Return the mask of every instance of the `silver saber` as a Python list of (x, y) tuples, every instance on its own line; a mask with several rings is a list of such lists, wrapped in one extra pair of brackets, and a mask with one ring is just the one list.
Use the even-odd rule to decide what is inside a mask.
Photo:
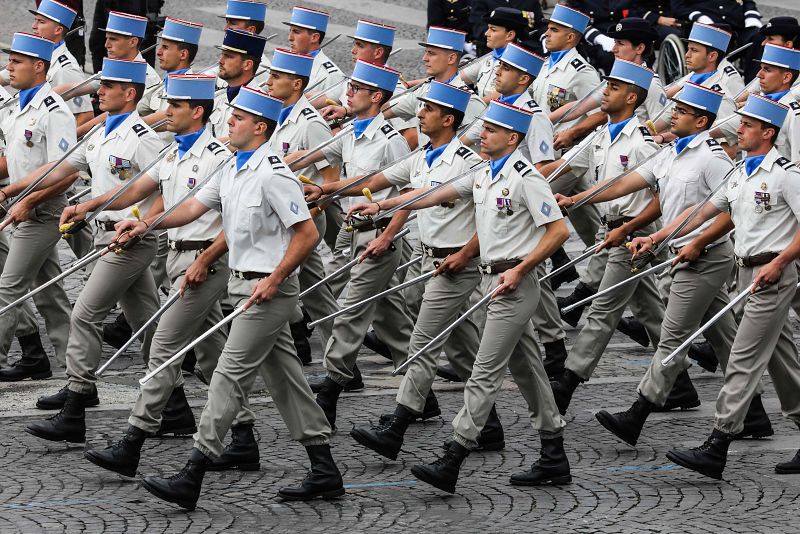
[(83, 189), (67, 199), (67, 202), (70, 204), (76, 201), (90, 193), (92, 188), (90, 187), (86, 187), (88, 188)]
[(563, 315), (574, 309), (585, 305), (595, 299), (603, 295), (610, 293), (651, 273), (668, 266), (675, 259), (671, 258), (647, 269), (639, 272), (622, 281), (579, 301), (560, 310)]
[(399, 266), (394, 272), (398, 272), (411, 266), (422, 261), (422, 256), (418, 256), (407, 262)]
[(0, 309), (0, 315), (4, 314), (26, 300), (41, 292), (45, 289), (56, 283), (101, 257), (104, 249), (101, 249), (88, 254), (78, 261), (71, 267), (60, 274), (41, 285), (30, 291), (21, 297)]
[(180, 291), (175, 291), (167, 300), (156, 312), (153, 316), (146, 321), (139, 330), (132, 334), (128, 341), (105, 363), (96, 371), (95, 375), (99, 376), (141, 335), (171, 307), (180, 297)]
[(552, 183), (560, 177), (560, 173), (584, 150), (589, 147), (595, 138), (606, 129), (607, 125), (604, 126), (597, 129), (589, 136), (585, 138), (565, 161), (561, 165), (548, 175), (547, 180), (548, 183)]
[(295, 165), (295, 164), (303, 161), (312, 155), (320, 151), (326, 147), (332, 144), (342, 137), (350, 133), (352, 129), (352, 125), (347, 125), (349, 126), (343, 128), (335, 135), (329, 139), (325, 141), (296, 160), (291, 163), (291, 165)]
[(551, 271), (543, 276), (539, 281), (541, 283), (573, 266), (594, 254), (596, 248), (603, 242), (598, 242), (585, 249), (584, 250), (581, 255), (571, 260), (567, 263)]
[(392, 373), (392, 376), (396, 376), (399, 372), (431, 347), (435, 343), (442, 339), (455, 329), (479, 308), (486, 304), (496, 293), (501, 288), (500, 284), (468, 309), (459, 317), (439, 334), (436, 336), (421, 349), (396, 368)]
[(748, 287), (731, 300), (729, 304), (724, 307), (692, 334), (678, 347), (669, 355), (662, 360), (661, 364), (665, 366), (670, 364), (674, 358), (691, 344), (693, 340), (710, 327), (726, 313), (731, 309), (740, 301), (748, 296), (755, 286), (751, 283)]
[(436, 273), (436, 269), (418, 276), (410, 280), (407, 280), (402, 283), (355, 303), (345, 307), (329, 315), (309, 323), (307, 328), (311, 328), (319, 324), (331, 320), (339, 316), (383, 298), (383, 297), (397, 292), (421, 282), (423, 282), (432, 277)]

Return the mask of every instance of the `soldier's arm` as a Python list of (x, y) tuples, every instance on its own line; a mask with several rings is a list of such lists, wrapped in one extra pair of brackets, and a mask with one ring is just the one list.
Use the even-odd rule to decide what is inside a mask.
[[(56, 164), (54, 162), (50, 162), (39, 167), (20, 180), (1, 189), (0, 194), (4, 196), (0, 201), (17, 195), (39, 178), (43, 174)], [(43, 180), (37, 186), (34, 190), (41, 190), (52, 186), (70, 177), (79, 170), (66, 161), (64, 161)]]

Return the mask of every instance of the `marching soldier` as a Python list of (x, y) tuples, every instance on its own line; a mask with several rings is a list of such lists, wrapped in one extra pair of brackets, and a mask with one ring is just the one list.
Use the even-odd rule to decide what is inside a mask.
[[(670, 242), (670, 249), (683, 263), (669, 270), (661, 281), (662, 293), (668, 294), (659, 342), (650, 366), (638, 387), (638, 399), (628, 411), (612, 414), (602, 409), (595, 416), (604, 427), (631, 445), (635, 445), (648, 415), (664, 405), (677, 379), (689, 367), (687, 359), (665, 366), (660, 362), (699, 327), (701, 320), (714, 316), (729, 303), (726, 284), (733, 265), (733, 246), (727, 233), (710, 241), (709, 222), (688, 235)], [(700, 202), (725, 179), (732, 166), (731, 161), (716, 141), (710, 138), (708, 131), (713, 123), (723, 97), (721, 93), (688, 82), (676, 98), (671, 132), (678, 137), (674, 147), (663, 148), (658, 154), (604, 192), (592, 198), (590, 202), (604, 202), (647, 187), (656, 191), (661, 213), (666, 220), (676, 219), (687, 209)], [(705, 333), (718, 357), (724, 371), (737, 326), (732, 312), (728, 312)], [(766, 437), (774, 433), (758, 394), (751, 404), (744, 431), (739, 437)], [(587, 192), (565, 199), (560, 203), (566, 207), (586, 196)], [(632, 243), (632, 250), (641, 242), (651, 245), (649, 236), (636, 238)]]
[[(726, 463), (728, 448), (735, 436), (743, 430), (746, 413), (758, 390), (762, 374), (768, 369), (780, 402), (782, 414), (800, 426), (800, 407), (797, 392), (800, 387), (800, 362), (788, 317), (789, 308), (795, 295), (798, 278), (795, 262), (800, 255), (800, 171), (774, 148), (774, 139), (788, 112), (787, 107), (764, 96), (751, 95), (739, 113), (742, 117), (738, 131), (739, 147), (748, 154), (742, 165), (734, 171), (725, 187), (721, 188), (676, 237), (682, 237), (713, 217), (722, 217), (719, 234), (736, 228), (734, 251), (738, 268), (738, 288), (752, 288), (745, 302), (727, 366), (724, 384), (717, 397), (714, 429), (704, 444), (693, 449), (673, 449), (666, 454), (671, 461), (712, 478), (721, 479)], [(774, 472), (781, 474), (800, 472), (800, 452), (791, 460), (777, 465)], [(661, 240), (682, 221), (674, 220), (652, 238)]]
[[(98, 403), (94, 371), (102, 353), (102, 321), (119, 301), (126, 316), (137, 329), (155, 313), (159, 306), (152, 275), (149, 269), (156, 252), (155, 235), (147, 237), (122, 254), (105, 255), (96, 264), (73, 308), (66, 352), (68, 385), (54, 395), (40, 399), (36, 406), (47, 408), (62, 408), (61, 412), (47, 420), (31, 423), (27, 428), (28, 432), (40, 438), (55, 441), (83, 442), (85, 438), (85, 405)], [(104, 128), (98, 130), (88, 138), (41, 183), (42, 188), (62, 183), (79, 170), (90, 170), (92, 178), (92, 196), (99, 196), (129, 180), (156, 157), (161, 147), (161, 139), (141, 120), (135, 108), (144, 90), (147, 63), (105, 58), (99, 93), (102, 111), (109, 113)], [(110, 244), (114, 234), (114, 225), (121, 220), (135, 217), (130, 210), (121, 211), (103, 210), (95, 220), (95, 246), (100, 250)], [(14, 195), (36, 179), (39, 171), (8, 187), (8, 195)], [(152, 334), (151, 328), (144, 337), (142, 352), (146, 359)], [(153, 201), (152, 196), (141, 204), (142, 211), (149, 209)]]
[[(404, 138), (396, 132), (380, 113), (380, 108), (392, 95), (399, 77), (399, 72), (384, 66), (358, 61), (348, 86), (348, 104), (355, 116), (352, 132), (320, 151), (306, 158), (304, 166), (325, 158), (330, 164), (341, 164), (343, 177), (360, 176), (397, 160), (409, 151)], [(403, 298), (399, 293), (394, 293), (381, 300), (379, 311), (376, 302), (339, 316), (334, 320), (332, 335), (326, 346), (324, 360), (327, 376), (318, 387), (317, 402), (322, 406), (331, 425), (335, 425), (338, 396), (351, 381), (350, 389), (362, 383), (360, 375), (354, 371), (358, 351), (372, 321), (379, 337), (387, 344), (396, 367), (405, 359), (413, 325)], [(396, 271), (402, 256), (402, 243), (391, 243), (407, 220), (407, 213), (400, 213), (389, 221), (387, 227), (357, 232), (352, 239), (351, 257), (359, 257), (363, 260), (352, 268), (345, 307), (400, 283)], [(376, 199), (397, 195), (395, 188), (376, 193)], [(292, 162), (304, 155), (305, 151), (297, 151), (292, 158)], [(339, 234), (347, 234), (344, 225)]]
[[(473, 198), (480, 258), (481, 292), (493, 296), (488, 305), (485, 325), (471, 375), (464, 388), (464, 404), (453, 422), (453, 439), (446, 442), (444, 457), (428, 465), (417, 465), (411, 469), (415, 477), (444, 491), (454, 493), (460, 469), (467, 456), (479, 446), (478, 439), (493, 410), (494, 402), (508, 368), (526, 401), (532, 426), (540, 433), (541, 457), (528, 471), (512, 475), (511, 485), (561, 485), (571, 482), (569, 463), (563, 448), (563, 421), (553, 398), (530, 321), (538, 307), (539, 284), (534, 270), (567, 240), (569, 232), (548, 185), (519, 151), (519, 146), (530, 126), (531, 112), (492, 100), (487, 110), (481, 140), (481, 151), (489, 156), (490, 166), (472, 176), (443, 187), (426, 198), (409, 205), (409, 209), (420, 209), (463, 198)], [(397, 205), (415, 193), (356, 206), (352, 209), (368, 216)]]
[(792, 84), (797, 80), (800, 73), (800, 50), (777, 45), (765, 44), (761, 61), (761, 68), (757, 74), (762, 95), (789, 107), (789, 111), (775, 141), (775, 147), (782, 156), (794, 162), (800, 162), (800, 103), (791, 93)]
[(293, 51), (310, 55), (314, 57), (314, 61), (310, 78), (309, 85), (314, 86), (314, 93), (323, 93), (329, 88), (343, 80), (345, 76), (341, 71), (320, 48), (326, 33), (330, 17), (329, 13), (298, 6), (294, 6), (292, 10), (290, 21), (283, 23), (289, 26), (288, 42)]
[[(264, 31), (267, 13), (267, 5), (259, 1), (253, 0), (227, 0), (226, 11), (222, 16), (225, 20), (224, 32), (230, 29), (237, 29), (259, 35)], [(268, 69), (270, 66), (270, 59), (265, 50), (261, 55), (260, 68), (263, 72), (255, 77), (255, 83), (262, 85), (266, 80), (268, 76)], [(208, 72), (217, 74), (219, 69), (215, 68)]]
[[(331, 499), (345, 494), (342, 479), (331, 455), (329, 441), (331, 430), (321, 409), (315, 402), (302, 372), (302, 366), (294, 350), (287, 320), (297, 305), (299, 289), (297, 269), (318, 240), (318, 235), (305, 204), (300, 184), (280, 157), (271, 151), (267, 140), (275, 129), (281, 107), (281, 101), (245, 86), (234, 99), (229, 128), (231, 145), (237, 149), (236, 159), (227, 164), (194, 198), (190, 198), (160, 224), (159, 228), (177, 227), (189, 223), (212, 209), (220, 212), (229, 250), (229, 265), (232, 275), (227, 290), (243, 312), (231, 322), (229, 336), (209, 385), (208, 401), (202, 412), (194, 445), (186, 465), (179, 473), (169, 478), (148, 477), (143, 480), (144, 488), (159, 498), (193, 511), (200, 496), (202, 480), (212, 461), (223, 452), (222, 439), (244, 401), (260, 367), (267, 370), (262, 374), (292, 437), (303, 444), (311, 462), (311, 470), (299, 486), (279, 489), (278, 496), (285, 500)], [(119, 235), (130, 228), (132, 238), (147, 230), (147, 222), (120, 224)]]
[[(32, 34), (15, 33), (10, 48), (8, 70), (12, 87), (19, 90), (17, 103), (2, 124), (6, 145), (5, 156), (0, 159), (11, 184), (0, 190), (3, 201), (17, 195), (24, 187), (19, 186), (24, 176), (34, 173), (48, 162), (60, 159), (75, 143), (75, 119), (67, 106), (46, 80), (54, 45), (52, 41)], [(15, 226), (8, 243), (8, 251), (0, 278), (0, 307), (4, 307), (37, 286), (60, 274), (61, 270), (56, 246), (60, 238), (57, 226), (58, 214), (67, 202), (64, 193), (70, 183), (35, 192), (19, 200), (9, 213), (2, 227), (13, 221)], [(34, 302), (45, 320), (49, 337), (59, 364), (65, 363), (69, 330), (70, 303), (61, 284), (54, 284), (37, 296)], [(13, 367), (2, 372), (2, 380), (51, 377), (50, 364), (36, 332), (19, 338), (24, 355)], [(0, 359), (5, 360), (24, 308), (15, 307), (0, 316)]]

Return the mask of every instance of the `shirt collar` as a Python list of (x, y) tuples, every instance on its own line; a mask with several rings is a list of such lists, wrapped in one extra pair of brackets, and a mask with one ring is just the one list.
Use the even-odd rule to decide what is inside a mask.
[[(384, 122), (382, 114), (378, 113), (379, 114), (369, 119), (357, 119), (353, 120), (354, 128), (353, 132), (355, 140), (359, 140), (363, 138), (371, 139), (378, 128), (382, 126)], [(361, 130), (357, 130), (355, 123), (360, 120), (364, 121), (365, 127)]]
[(242, 151), (240, 150), (236, 152), (236, 156), (235, 161), (237, 171), (241, 170), (241, 169), (250, 159), (257, 150), (257, 149), (247, 151)]
[(677, 155), (681, 154), (684, 149), (688, 147), (692, 140), (693, 140), (700, 134), (691, 135), (676, 139), (675, 144), (675, 150)]
[(278, 126), (282, 126), (289, 116), (293, 110), (296, 105), (296, 103), (285, 107), (280, 110), (279, 115)]
[(311, 51), (306, 54), (316, 58), (317, 56), (321, 51), (321, 49), (316, 49), (318, 50)]
[(133, 112), (129, 112), (127, 113), (122, 113), (114, 115), (108, 115), (106, 119), (104, 132), (106, 137), (107, 137), (117, 129)]
[(625, 128), (628, 124), (634, 117), (634, 116), (629, 117), (629, 118), (617, 123), (608, 123), (608, 130), (612, 144), (616, 140), (619, 135)]
[(572, 49), (557, 51), (551, 52), (548, 58), (548, 66), (551, 71), (558, 65), (559, 65), (563, 57), (567, 55)]
[(778, 101), (782, 98), (788, 93), (789, 93), (789, 90), (784, 91), (781, 91), (773, 93), (765, 94), (762, 95), (772, 100), (777, 102)]
[(501, 48), (497, 48), (492, 50), (492, 56), (495, 61), (499, 60), (501, 58), (507, 47), (503, 47)]
[(458, 70), (450, 79), (443, 82), (451, 85), (454, 85), (454, 80), (459, 77), (459, 75)]
[(19, 96), (20, 110), (23, 112), (28, 105), (42, 88), (46, 82), (40, 84), (40, 85), (19, 91)]
[(765, 158), (766, 154), (763, 155), (753, 156), (748, 156), (744, 158), (745, 170), (747, 176), (750, 177), (761, 164)]
[[(134, 110), (134, 111), (128, 113), (116, 115), (114, 116), (120, 116), (124, 115), (124, 118), (115, 127), (110, 130), (104, 129), (103, 135), (100, 143), (104, 143), (110, 139), (112, 139), (119, 135), (123, 135), (126, 130), (125, 125), (129, 125), (140, 118), (138, 112)], [(108, 123), (108, 119), (112, 117), (110, 114), (106, 120), (106, 124)]]
[(689, 81), (696, 84), (701, 85), (717, 72), (717, 70), (713, 70), (705, 73), (692, 73), (689, 77)]
[(513, 153), (513, 152), (496, 160), (490, 160), (490, 168), (493, 182), (497, 177)]
[(503, 96), (499, 96), (498, 100), (503, 103), (506, 104), (514, 105), (515, 102), (519, 99), (520, 95), (525, 93), (520, 93), (522, 94), (515, 94)]
[(424, 157), (426, 161), (428, 168), (432, 168), (434, 164), (438, 159), (445, 151), (449, 147), (450, 142), (442, 145), (435, 149), (434, 149), (429, 145), (426, 147)]
[(178, 146), (178, 151), (179, 159), (182, 159), (187, 152), (192, 148), (205, 131), (205, 126), (195, 132), (187, 134), (174, 136)]

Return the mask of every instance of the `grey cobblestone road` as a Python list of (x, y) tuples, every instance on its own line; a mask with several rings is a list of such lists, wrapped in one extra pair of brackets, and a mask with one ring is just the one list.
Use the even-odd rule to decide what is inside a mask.
[[(473, 454), (466, 462), (456, 495), (448, 496), (414, 480), (409, 467), (432, 459), (451, 432), (450, 421), (461, 405), (460, 385), (437, 380), (435, 387), (444, 416), (412, 427), (399, 461), (389, 462), (353, 443), (347, 432), (352, 424), (366, 424), (394, 406), (395, 380), (386, 361), (365, 350), (362, 368), (368, 388), (363, 393), (345, 394), (339, 407), (340, 433), (333, 439), (334, 453), (347, 485), (347, 497), (332, 502), (282, 503), (274, 496), (279, 486), (296, 482), (304, 476), (307, 463), (303, 448), (292, 442), (260, 381), (253, 396), (262, 461), (262, 470), (252, 473), (208, 473), (197, 511), (189, 514), (154, 499), (136, 481), (105, 472), (82, 459), (82, 448), (44, 442), (22, 431), (27, 422), (44, 414), (32, 408), (36, 397), (63, 386), (63, 370), (48, 381), (0, 385), (0, 532), (350, 532), (710, 532), (799, 532), (800, 476), (776, 476), (773, 465), (792, 456), (800, 443), (796, 427), (784, 421), (768, 377), (764, 397), (776, 434), (769, 440), (734, 442), (723, 482), (712, 481), (673, 465), (663, 456), (670, 447), (698, 445), (711, 429), (714, 401), (722, 378), (692, 367), (690, 371), (704, 404), (697, 410), (652, 416), (637, 449), (625, 445), (606, 432), (592, 416), (599, 409), (621, 410), (634, 400), (635, 388), (653, 352), (616, 335), (593, 379), (578, 390), (569, 414), (566, 441), (574, 482), (561, 488), (519, 488), (508, 485), (509, 474), (526, 468), (538, 457), (538, 439), (530, 428), (523, 400), (509, 380), (497, 403), (506, 433), (506, 449), (498, 453)], [(399, 24), (404, 49), (394, 64), (410, 77), (420, 75), (414, 42), (424, 35), (424, 1), (380, 2), (369, 0), (324, 0), (304, 5), (335, 11), (335, 24), (350, 28), (359, 16)], [(120, 437), (144, 366), (135, 356), (122, 357), (99, 387), (102, 406), (88, 411), (88, 446), (102, 446)], [(148, 440), (138, 474), (172, 474), (185, 463), (191, 439)], [(167, 1), (166, 13), (205, 23), (210, 28), (218, 28), (222, 0)], [(29, 28), (28, 3), (3, 1), (0, 41), (8, 42), (12, 31)], [(289, 0), (270, 1), (270, 30), (280, 33), (274, 43), (284, 42), (284, 21), (293, 3)], [(205, 387), (194, 378), (187, 378), (187, 392), (198, 417), (205, 400)], [(800, 6), (769, 0), (762, 3), (764, 15), (797, 14)], [(213, 62), (213, 44), (222, 33), (209, 31), (197, 63)], [(333, 59), (347, 66), (350, 43), (342, 39), (331, 46)], [(321, 376), (321, 350), (315, 336), (314, 363), (306, 369), (308, 376)], [(75, 277), (67, 283), (73, 301), (81, 284)], [(63, 252), (64, 263), (71, 261), (70, 253)], [(580, 246), (571, 241), (573, 254)], [(578, 332), (569, 330), (570, 342)]]

